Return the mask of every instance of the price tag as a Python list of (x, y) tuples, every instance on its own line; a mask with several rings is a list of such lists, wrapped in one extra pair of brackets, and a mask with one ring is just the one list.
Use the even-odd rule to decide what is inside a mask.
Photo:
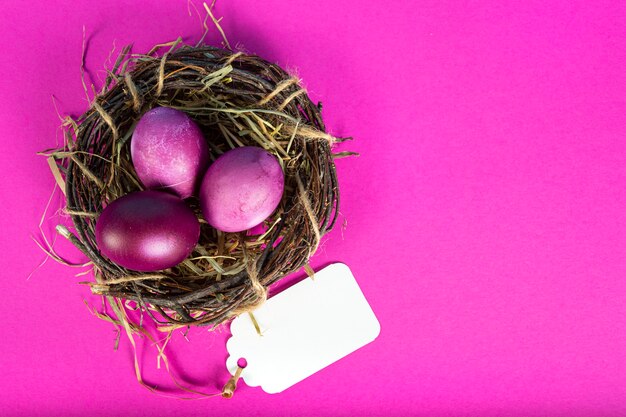
[(248, 386), (260, 386), (266, 393), (278, 393), (290, 387), (374, 340), (380, 334), (380, 325), (349, 268), (345, 264), (335, 263), (316, 273), (313, 279), (306, 279), (271, 298), (253, 313), (261, 334), (257, 330), (249, 314), (242, 314), (231, 322), (232, 337), (227, 342), (228, 357), (226, 364), (231, 374), (236, 374), (238, 360), (243, 358), (247, 363), (244, 369), (239, 372)]

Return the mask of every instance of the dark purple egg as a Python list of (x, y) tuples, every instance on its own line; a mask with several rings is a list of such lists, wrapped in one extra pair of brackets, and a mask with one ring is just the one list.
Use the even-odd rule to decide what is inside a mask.
[(276, 157), (259, 147), (249, 147), (237, 148), (229, 151), (220, 156), (208, 169), (202, 182), (199, 194), (203, 214), (208, 223), (218, 230), (229, 232), (239, 232), (256, 226), (265, 220), (277, 207), (281, 200), (284, 188), (284, 174), (281, 166)]
[(131, 157), (138, 177), (147, 188), (168, 190), (183, 198), (193, 195), (209, 161), (207, 144), (200, 129), (192, 119), (185, 113), (175, 109), (163, 107), (157, 107), (144, 114), (135, 128), (131, 141)]
[(191, 253), (198, 241), (200, 233), (200, 225), (194, 213), (180, 198), (164, 192), (154, 191), (141, 191), (126, 195), (110, 203), (101, 213), (96, 224), (96, 241), (101, 253), (114, 262), (128, 269), (140, 271), (155, 271), (174, 267), (185, 259)]

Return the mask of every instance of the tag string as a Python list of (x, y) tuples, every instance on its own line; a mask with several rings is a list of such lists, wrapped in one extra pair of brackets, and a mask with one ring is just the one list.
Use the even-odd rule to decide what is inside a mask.
[(237, 369), (235, 373), (228, 381), (224, 386), (222, 390), (222, 397), (227, 398), (232, 398), (233, 394), (236, 389), (237, 383), (239, 379), (244, 368), (237, 366)]

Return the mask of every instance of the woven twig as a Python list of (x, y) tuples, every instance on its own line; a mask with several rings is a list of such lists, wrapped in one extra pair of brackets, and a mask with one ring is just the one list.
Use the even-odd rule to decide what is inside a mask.
[[(66, 211), (72, 218), (75, 230), (66, 235), (93, 263), (99, 281), (91, 286), (94, 293), (136, 301), (160, 324), (169, 329), (180, 326), (219, 324), (242, 312), (259, 305), (265, 299), (267, 287), (287, 274), (304, 266), (319, 244), (320, 238), (332, 228), (337, 217), (339, 196), (331, 146), (338, 139), (327, 134), (317, 105), (313, 104), (298, 81), (281, 68), (256, 56), (207, 46), (191, 47), (173, 45), (163, 57), (139, 56), (118, 60), (102, 93), (95, 98), (92, 107), (68, 128), (71, 141), (66, 148), (52, 154), (64, 176), (67, 204)], [(101, 255), (95, 240), (95, 226), (98, 215), (106, 204), (141, 187), (130, 160), (129, 145), (132, 130), (142, 114), (156, 106), (174, 107), (188, 113), (202, 129), (211, 149), (213, 159), (229, 149), (240, 146), (261, 146), (279, 158), (285, 172), (285, 192), (279, 207), (266, 222), (268, 231), (260, 236), (252, 236), (245, 233), (219, 233), (203, 221), (196, 199), (187, 200), (201, 220), (201, 238), (191, 256), (177, 267), (148, 274), (125, 269)]]

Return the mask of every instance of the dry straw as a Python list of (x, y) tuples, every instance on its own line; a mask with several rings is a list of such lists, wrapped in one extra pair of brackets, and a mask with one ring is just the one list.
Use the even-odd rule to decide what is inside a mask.
[[(265, 300), (267, 287), (288, 274), (304, 266), (317, 248), (323, 235), (333, 228), (338, 214), (339, 197), (334, 158), (343, 154), (331, 154), (332, 144), (341, 140), (326, 133), (319, 106), (312, 103), (299, 81), (278, 66), (253, 55), (207, 46), (186, 46), (177, 41), (160, 46), (168, 49), (160, 57), (153, 51), (147, 55), (131, 56), (128, 49), (124, 50), (109, 73), (102, 90), (94, 99), (90, 109), (75, 121), (67, 119), (65, 147), (48, 153), (55, 178), (64, 189), (66, 197), (66, 211), (73, 219), (74, 231), (61, 227), (57, 229), (93, 262), (96, 282), (89, 283), (93, 292), (114, 301), (120, 299), (133, 300), (165, 331), (192, 325), (217, 325), (256, 307)], [(135, 125), (143, 113), (156, 106), (166, 106), (182, 110), (191, 116), (203, 130), (214, 158), (232, 148), (249, 145), (263, 147), (279, 159), (285, 173), (285, 192), (279, 207), (266, 222), (267, 230), (260, 235), (218, 232), (203, 221), (196, 199), (188, 200), (201, 221), (201, 235), (199, 243), (189, 258), (176, 267), (154, 273), (142, 273), (125, 269), (102, 256), (96, 244), (94, 232), (98, 216), (106, 204), (128, 193), (142, 189), (130, 160), (129, 143)]]

